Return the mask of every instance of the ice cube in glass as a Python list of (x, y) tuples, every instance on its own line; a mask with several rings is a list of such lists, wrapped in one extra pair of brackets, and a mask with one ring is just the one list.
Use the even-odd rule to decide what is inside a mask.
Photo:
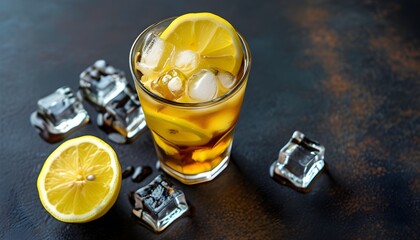
[(146, 125), (143, 112), (137, 95), (134, 89), (127, 84), (125, 89), (112, 99), (108, 103), (105, 107), (105, 112), (99, 112), (97, 116), (97, 125), (106, 132), (110, 140), (119, 143), (131, 142), (133, 140), (144, 130)]
[(317, 142), (308, 138), (302, 133), (298, 131), (295, 131), (288, 143), (281, 149), (277, 160), (271, 165), (270, 174), (273, 177), (280, 177), (287, 180), (296, 187), (302, 189), (307, 188), (318, 173), (320, 173), (324, 166), (324, 158), (325, 148)]
[(160, 94), (165, 98), (170, 100), (174, 100), (180, 98), (184, 93), (185, 89), (185, 85), (186, 79), (184, 74), (178, 70), (174, 69), (169, 70), (169, 71), (162, 75), (151, 83), (151, 88), (156, 91)]
[(142, 73), (150, 75), (160, 73), (165, 67), (167, 63), (172, 57), (174, 50), (174, 46), (171, 44), (162, 40), (157, 33), (153, 32), (146, 36), (145, 43), (141, 51), (141, 58), (137, 59), (136, 66)]
[(132, 213), (139, 218), (141, 222), (155, 231), (160, 232), (166, 228), (174, 221), (183, 215), (189, 208), (183, 192), (175, 187), (165, 176), (159, 174), (152, 182), (133, 193), (130, 199), (132, 203), (133, 207)]
[(56, 142), (64, 138), (73, 131), (88, 123), (89, 121), (89, 116), (82, 104), (75, 96), (69, 87), (61, 87), (51, 94), (41, 99), (37, 103), (38, 107), (37, 111), (33, 112), (30, 117), (31, 123), (39, 132), (44, 139), (49, 142)]
[(198, 67), (200, 63), (200, 57), (198, 53), (191, 50), (183, 50), (181, 51), (177, 51), (174, 55), (176, 56), (174, 57), (173, 58), (173, 65), (178, 69), (184, 73), (184, 74), (189, 75), (198, 68)]
[(119, 94), (124, 91), (127, 81), (123, 72), (117, 69), (110, 65), (104, 60), (97, 60), (94, 64), (83, 71), (80, 75), (80, 92), (83, 98), (94, 105), (94, 107), (102, 111), (108, 103)]
[(188, 80), (188, 93), (191, 98), (200, 101), (209, 101), (215, 98), (218, 88), (216, 74), (212, 71), (207, 69), (203, 69), (192, 75)]

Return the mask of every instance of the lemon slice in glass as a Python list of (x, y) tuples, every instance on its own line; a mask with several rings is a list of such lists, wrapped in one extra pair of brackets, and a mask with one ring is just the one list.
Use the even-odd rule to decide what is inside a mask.
[(120, 190), (122, 178), (121, 173), (121, 168), (116, 154), (112, 147), (97, 137), (91, 136), (83, 136), (81, 137), (72, 139), (63, 143), (54, 151), (49, 156), (45, 162), (38, 177), (37, 184), (38, 191), (41, 202), (44, 207), (52, 216), (61, 221), (66, 222), (80, 223), (94, 220), (102, 216), (110, 209), (117, 199)]
[(202, 162), (214, 159), (216, 158), (224, 152), (228, 148), (230, 143), (231, 143), (231, 138), (229, 138), (229, 139), (220, 143), (219, 143), (212, 148), (205, 148), (199, 149), (194, 151), (192, 155), (192, 159), (199, 162)]
[(179, 154), (179, 151), (175, 148), (172, 146), (171, 146), (163, 140), (159, 136), (152, 132), (153, 138), (156, 143), (166, 154), (171, 155), (175, 155)]
[(147, 125), (154, 133), (163, 138), (169, 142), (173, 143), (180, 146), (196, 146), (205, 144), (211, 140), (212, 134), (206, 130), (201, 128), (193, 123), (187, 121), (177, 117), (171, 116), (165, 114), (154, 112), (148, 112), (145, 116)]
[(242, 63), (243, 55), (242, 47), (237, 32), (229, 22), (214, 14), (205, 12), (203, 13), (190, 13), (177, 17), (162, 33), (160, 37), (165, 41), (171, 43), (179, 50), (190, 50), (198, 54), (201, 62), (205, 63), (209, 67), (224, 70), (229, 72), (236, 76)]

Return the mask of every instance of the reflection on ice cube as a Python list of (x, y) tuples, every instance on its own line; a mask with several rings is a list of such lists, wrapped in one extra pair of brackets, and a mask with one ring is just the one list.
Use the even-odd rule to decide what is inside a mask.
[(146, 125), (143, 112), (136, 93), (129, 85), (126, 85), (125, 89), (112, 99), (108, 103), (105, 107), (105, 112), (98, 112), (97, 121), (98, 126), (106, 132), (110, 140), (119, 143), (125, 143), (133, 140), (144, 130)]
[(139, 218), (141, 222), (152, 229), (157, 232), (163, 231), (167, 227), (174, 221), (183, 215), (188, 210), (188, 206), (183, 192), (172, 185), (167, 178), (162, 175), (159, 175), (149, 184), (139, 189), (130, 196), (130, 200), (133, 206), (132, 213)]
[(81, 102), (77, 99), (69, 87), (61, 87), (51, 94), (43, 98), (38, 101), (38, 110), (32, 113), (30, 118), (31, 124), (39, 130), (41, 136), (48, 142), (55, 142), (64, 138), (73, 131), (89, 122), (89, 117)]
[(217, 79), (215, 73), (212, 71), (207, 69), (203, 69), (191, 76), (187, 81), (188, 87), (187, 91), (189, 96), (193, 99), (200, 101), (209, 101), (216, 97), (216, 94), (218, 90)]
[(91, 103), (98, 109), (103, 109), (109, 101), (110, 101), (123, 91), (124, 91), (127, 81), (123, 72), (107, 64), (105, 60), (97, 60), (93, 65), (89, 67), (80, 74), (80, 92), (83, 97), (84, 98)]
[(286, 179), (296, 187), (302, 189), (307, 188), (316, 175), (324, 168), (324, 159), (325, 147), (316, 142), (307, 138), (304, 134), (298, 131), (295, 131), (292, 137), (289, 141), (280, 151), (278, 159), (272, 165), (270, 169), (270, 174), (273, 178), (277, 176)]
[(141, 54), (141, 59), (136, 63), (136, 67), (144, 74), (149, 76), (155, 73), (160, 73), (165, 67), (168, 61), (171, 57), (175, 48), (172, 44), (164, 42), (156, 33), (150, 33), (146, 38), (145, 43), (142, 49)]

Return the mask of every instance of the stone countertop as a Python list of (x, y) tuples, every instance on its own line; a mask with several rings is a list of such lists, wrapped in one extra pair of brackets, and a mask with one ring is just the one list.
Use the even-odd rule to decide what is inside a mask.
[[(0, 4), (0, 147), (0, 214), (0, 239), (273, 239), (418, 239), (420, 223), (420, 31), (419, 4), (414, 1), (367, 0), (363, 1), (237, 1), (124, 1), (54, 1), (42, 0), (31, 3), (21, 0), (2, 0)], [(231, 161), (226, 170), (213, 181), (191, 187), (174, 181), (184, 192), (191, 207), (190, 213), (175, 222), (162, 233), (156, 235), (132, 219), (128, 193), (144, 185), (160, 173), (155, 167), (156, 158), (150, 133), (146, 131), (133, 143), (126, 145), (111, 144), (117, 152), (123, 168), (129, 165), (147, 165), (153, 167), (153, 174), (139, 184), (124, 179), (118, 201), (107, 214), (98, 220), (84, 224), (66, 224), (53, 219), (40, 204), (36, 187), (36, 180), (45, 159), (59, 145), (43, 142), (29, 122), (30, 115), (36, 108), (36, 101), (62, 86), (68, 86), (74, 90), (78, 89), (79, 73), (98, 59), (105, 59), (112, 65), (123, 70), (133, 86), (128, 65), (128, 54), (132, 43), (139, 33), (149, 25), (170, 16), (199, 11), (213, 12), (229, 20), (249, 43), (254, 59), (240, 118), (235, 133)], [(301, 193), (270, 179), (268, 168), (296, 129), (326, 146), (325, 160), (329, 170), (321, 175), (308, 193)], [(93, 122), (66, 138), (90, 134), (106, 140), (106, 135)], [(86, 107), (93, 120), (97, 117), (94, 108)]]

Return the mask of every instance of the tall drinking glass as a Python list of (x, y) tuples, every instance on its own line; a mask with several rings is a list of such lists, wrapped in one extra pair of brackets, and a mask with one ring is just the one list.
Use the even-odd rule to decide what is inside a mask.
[(131, 47), (129, 59), (130, 68), (141, 104), (145, 115), (146, 123), (153, 137), (160, 167), (167, 173), (185, 184), (194, 184), (212, 180), (225, 169), (228, 164), (231, 152), (234, 128), (239, 116), (251, 65), (251, 55), (248, 45), (241, 35), (237, 33), (240, 40), (243, 53), (242, 65), (236, 77), (236, 84), (225, 94), (211, 100), (202, 102), (177, 102), (158, 95), (146, 87), (141, 80), (145, 73), (139, 70), (136, 65), (141, 57), (143, 47), (146, 43), (149, 34), (160, 34), (175, 18), (170, 18), (154, 24), (145, 29), (136, 39)]

